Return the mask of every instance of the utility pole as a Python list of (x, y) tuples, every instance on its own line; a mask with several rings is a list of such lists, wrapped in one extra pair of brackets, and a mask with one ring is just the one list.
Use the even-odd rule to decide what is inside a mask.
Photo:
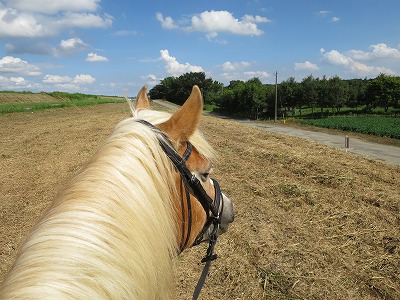
[(278, 86), (277, 82), (278, 74), (276, 70), (275, 78), (276, 76), (275, 80), (276, 78), (275, 85), (275, 115), (274, 122), (277, 122), (277, 104)]

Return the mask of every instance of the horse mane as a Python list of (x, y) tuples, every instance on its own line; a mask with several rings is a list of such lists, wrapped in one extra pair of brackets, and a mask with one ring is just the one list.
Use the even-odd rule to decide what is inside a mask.
[[(93, 299), (108, 298), (143, 299), (173, 298), (173, 259), (178, 251), (176, 218), (174, 214), (173, 200), (177, 195), (173, 167), (160, 146), (156, 135), (149, 127), (135, 121), (139, 119), (144, 119), (154, 124), (158, 124), (168, 119), (171, 115), (167, 113), (148, 110), (132, 110), (133, 116), (119, 123), (94, 156), (66, 186), (20, 248), (15, 263), (0, 288), (0, 298), (36, 299), (63, 298)], [(213, 158), (215, 153), (200, 133), (196, 132), (191, 139), (192, 144), (206, 157)]]

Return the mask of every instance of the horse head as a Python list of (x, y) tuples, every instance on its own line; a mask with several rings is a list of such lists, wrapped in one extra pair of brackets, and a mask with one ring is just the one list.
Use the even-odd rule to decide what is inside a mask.
[[(218, 182), (210, 177), (212, 169), (212, 164), (211, 159), (195, 146), (192, 148), (191, 143), (191, 139), (198, 130), (203, 110), (203, 99), (200, 90), (198, 86), (194, 86), (189, 97), (180, 109), (173, 114), (168, 120), (156, 125), (157, 127), (167, 139), (172, 147), (180, 157), (171, 159), (178, 160), (178, 164), (187, 166), (183, 171), (176, 167), (176, 182), (177, 188), (180, 192), (175, 200), (179, 226), (184, 227), (180, 229), (181, 250), (194, 244), (210, 240), (213, 235), (217, 236), (227, 231), (229, 225), (234, 219), (233, 203), (227, 196), (220, 191)], [(138, 94), (135, 110), (150, 109), (150, 104), (147, 94), (147, 88), (145, 85)], [(182, 177), (187, 169), (190, 173), (186, 179)], [(191, 181), (196, 181), (195, 185), (202, 187), (193, 187)], [(197, 146), (201, 149), (201, 144)], [(203, 191), (196, 191), (198, 189)], [(202, 194), (204, 190), (205, 195)]]

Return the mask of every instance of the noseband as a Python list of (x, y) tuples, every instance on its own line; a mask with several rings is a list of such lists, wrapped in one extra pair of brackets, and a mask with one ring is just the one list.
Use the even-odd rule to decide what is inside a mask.
[[(216, 180), (212, 179), (215, 192), (215, 200), (211, 199), (202, 186), (198, 178), (190, 172), (186, 165), (186, 161), (187, 161), (192, 152), (192, 144), (187, 141), (187, 147), (182, 157), (176, 152), (167, 136), (159, 129), (150, 123), (144, 120), (138, 120), (138, 122), (151, 128), (157, 135), (160, 145), (175, 167), (176, 170), (180, 173), (181, 181), (185, 189), (188, 213), (188, 229), (185, 239), (183, 233), (180, 245), (180, 250), (182, 251), (186, 248), (191, 233), (192, 213), (190, 198), (191, 192), (198, 201), (199, 201), (206, 213), (207, 219), (202, 229), (196, 238), (192, 246), (200, 244), (203, 240), (203, 237), (212, 224), (214, 225), (213, 230), (210, 235), (209, 247), (208, 247), (206, 256), (202, 259), (202, 263), (216, 259), (217, 255), (213, 254), (214, 249), (217, 239), (217, 231), (221, 222), (219, 208), (221, 203), (223, 209), (223, 197), (218, 183)], [(182, 197), (182, 215), (184, 219), (183, 206), (183, 194)]]

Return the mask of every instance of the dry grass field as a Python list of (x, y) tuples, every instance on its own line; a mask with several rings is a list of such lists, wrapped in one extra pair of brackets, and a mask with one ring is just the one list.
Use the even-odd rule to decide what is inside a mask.
[[(201, 129), (220, 155), (213, 176), (219, 180), (222, 188), (235, 203), (236, 217), (230, 231), (219, 238), (216, 248), (219, 258), (214, 262), (199, 299), (400, 299), (400, 168), (395, 167), (296, 138), (276, 135), (231, 121), (205, 115)], [(0, 282), (13, 261), (17, 247), (61, 188), (85, 163), (118, 122), (130, 115), (126, 104), (106, 104), (80, 108), (70, 108), (0, 115)], [(202, 270), (201, 260), (208, 245), (201, 245), (183, 253), (176, 263), (176, 286), (178, 299), (189, 299)]]
[(66, 101), (66, 99), (57, 99), (53, 97), (50, 95), (42, 93), (39, 94), (35, 93), (30, 94), (30, 93), (23, 94), (21, 93), (8, 93), (2, 92), (4, 93), (0, 93), (0, 103), (14, 103), (31, 102), (29, 103), (36, 102), (34, 103), (41, 102), (52, 102), (57, 101), (59, 102)]

